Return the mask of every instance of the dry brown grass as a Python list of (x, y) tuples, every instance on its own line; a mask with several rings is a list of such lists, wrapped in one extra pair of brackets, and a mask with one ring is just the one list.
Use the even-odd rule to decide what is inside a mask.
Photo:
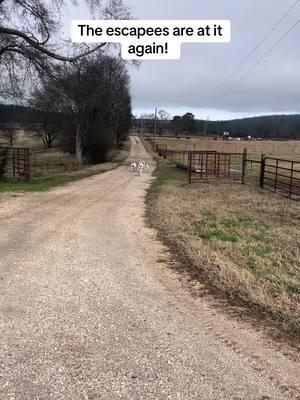
[(258, 310), (279, 323), (282, 328), (292, 332), (300, 333), (300, 204), (258, 189), (219, 180), (190, 184), (186, 182), (184, 174), (176, 170), (170, 162), (161, 161), (157, 173), (158, 178), (153, 184), (148, 196), (150, 221), (159, 231), (161, 235), (180, 257), (193, 281), (201, 281), (232, 299), (241, 301), (253, 309)]
[(249, 155), (255, 159), (258, 159), (261, 154), (282, 158), (300, 160), (300, 141), (273, 141), (269, 140), (257, 141), (225, 141), (219, 140), (219, 141), (208, 139), (188, 139), (157, 138), (156, 143), (163, 148), (167, 147), (170, 150), (215, 150), (221, 152), (227, 152), (242, 153), (245, 147), (247, 148)]
[[(38, 137), (38, 136), (31, 132), (30, 131), (19, 128), (17, 128), (16, 133), (16, 135), (13, 143), (14, 147), (29, 147), (33, 149), (43, 149), (43, 145), (42, 141)], [(9, 141), (4, 138), (0, 135), (0, 144), (4, 146), (8, 146), (9, 145)]]

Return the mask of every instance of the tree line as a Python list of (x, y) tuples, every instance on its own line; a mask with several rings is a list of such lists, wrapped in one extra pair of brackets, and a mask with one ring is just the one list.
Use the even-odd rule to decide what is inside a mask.
[[(189, 112), (181, 116), (179, 115), (172, 117), (168, 113), (163, 110), (163, 114), (170, 116), (167, 118), (157, 118), (156, 125), (156, 133), (159, 135), (170, 134), (176, 136), (190, 136), (194, 135), (201, 136), (213, 136), (215, 137), (222, 136), (224, 132), (228, 132), (230, 136), (244, 138), (250, 136), (254, 138), (279, 139), (289, 139), (300, 140), (300, 115), (296, 114), (292, 115), (275, 115), (255, 117), (222, 121), (200, 120), (195, 118), (193, 114)], [(138, 131), (148, 131), (153, 134), (155, 130), (155, 114), (143, 114), (138, 118), (134, 118), (132, 122), (133, 127)]]

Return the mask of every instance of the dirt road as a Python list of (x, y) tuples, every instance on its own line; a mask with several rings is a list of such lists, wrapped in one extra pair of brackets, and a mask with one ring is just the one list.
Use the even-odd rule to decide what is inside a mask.
[[(0, 196), (0, 399), (110, 399), (177, 399), (230, 400), (297, 399), (296, 385), (300, 373), (298, 364), (282, 353), (273, 349), (262, 336), (245, 325), (228, 318), (203, 299), (193, 299), (176, 274), (167, 267), (168, 252), (156, 239), (156, 233), (147, 227), (144, 220), (145, 192), (151, 179), (150, 173), (139, 177), (125, 165), (115, 170), (74, 183), (47, 193)], [(134, 138), (130, 157), (150, 159), (139, 140)]]

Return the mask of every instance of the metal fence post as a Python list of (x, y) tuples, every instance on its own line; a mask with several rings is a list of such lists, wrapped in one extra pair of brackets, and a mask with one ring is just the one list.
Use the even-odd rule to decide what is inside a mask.
[(275, 175), (275, 183), (274, 188), (275, 192), (277, 192), (278, 176), (278, 169), (279, 161), (277, 158), (276, 162)]
[(191, 184), (192, 176), (192, 155), (190, 152), (188, 155), (188, 176), (189, 184)]
[(260, 179), (260, 188), (263, 189), (264, 187), (265, 168), (265, 157), (263, 153), (261, 156), (261, 162)]
[(29, 180), (30, 180), (31, 176), (31, 170), (30, 159), (31, 155), (30, 153), (30, 149), (27, 149), (27, 155), (26, 153), (27, 162), (26, 175), (26, 179)]
[(241, 182), (243, 186), (245, 183), (245, 179), (247, 163), (247, 148), (244, 148), (242, 159), (242, 182)]
[(291, 198), (293, 194), (293, 179), (294, 165), (294, 161), (292, 161), (291, 166), (290, 184), (289, 185), (289, 198)]
[(16, 174), (15, 159), (15, 151), (16, 150), (12, 149), (12, 154), (13, 158), (12, 160), (13, 168), (12, 166), (13, 170), (13, 177), (14, 179)]

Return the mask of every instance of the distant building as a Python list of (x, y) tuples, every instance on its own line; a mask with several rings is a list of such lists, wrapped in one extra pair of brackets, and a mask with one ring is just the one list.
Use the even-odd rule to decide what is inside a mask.
[(223, 132), (223, 140), (230, 140), (229, 133), (230, 132)]

